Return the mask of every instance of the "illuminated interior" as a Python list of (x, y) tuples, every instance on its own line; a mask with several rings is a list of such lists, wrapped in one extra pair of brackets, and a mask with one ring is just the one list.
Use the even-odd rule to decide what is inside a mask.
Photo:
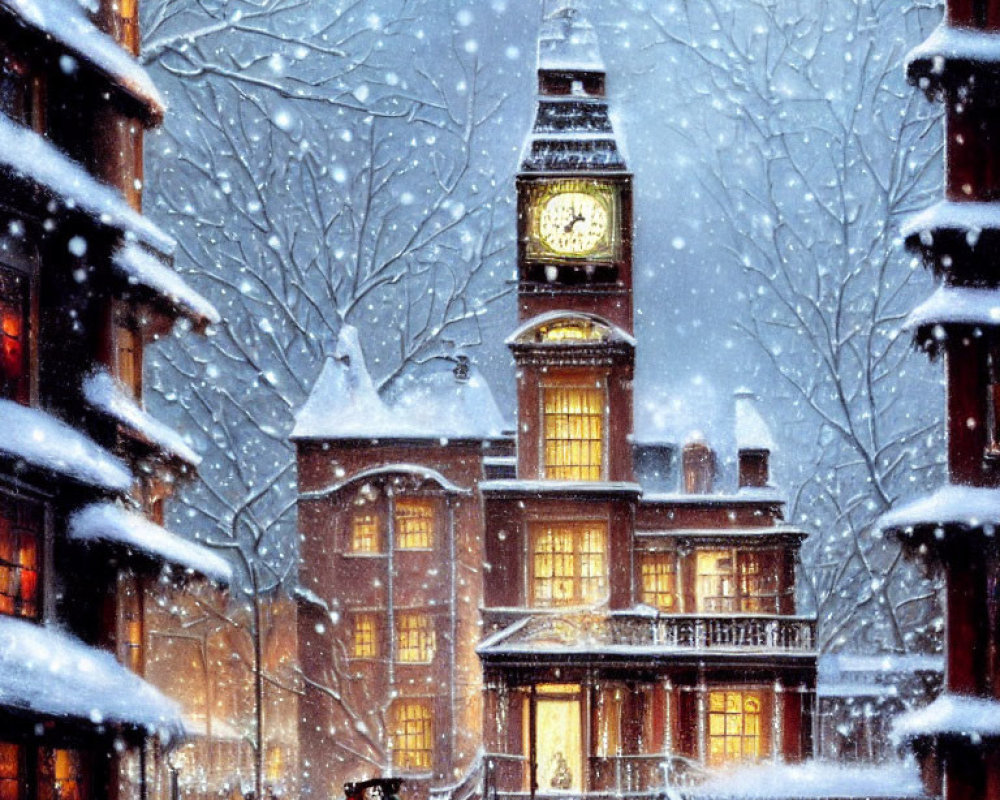
[(429, 701), (423, 700), (406, 699), (396, 701), (392, 708), (392, 761), (395, 768), (403, 770), (428, 770), (432, 767), (433, 723)]
[[(582, 710), (581, 691), (579, 685), (540, 685), (536, 687), (534, 740), (536, 760), (536, 777), (539, 793), (583, 791)], [(530, 742), (525, 742), (525, 752), (530, 752)]]
[(725, 612), (735, 612), (737, 603), (734, 557), (734, 553), (728, 549), (718, 551), (699, 551), (696, 555), (696, 596), (697, 610), (704, 613)]
[(0, 267), (0, 397), (19, 401), (23, 403), (28, 401), (28, 352), (26, 339), (28, 331), (27, 298), (27, 281), (11, 271)]
[(605, 409), (606, 402), (604, 389), (597, 387), (552, 386), (543, 388), (544, 471), (546, 479), (593, 481), (602, 480), (604, 476), (603, 461), (603, 444)]
[(536, 333), (538, 341), (545, 342), (600, 341), (605, 341), (609, 337), (610, 329), (606, 326), (587, 319), (562, 319), (549, 324), (539, 326)]
[(351, 653), (353, 658), (377, 658), (378, 652), (377, 625), (375, 615), (371, 613), (358, 613), (353, 616), (353, 628)]
[(757, 760), (765, 756), (761, 722), (762, 699), (760, 691), (711, 691), (709, 696), (708, 741), (708, 765), (715, 766), (730, 763)]
[(779, 613), (779, 598), (778, 565), (772, 552), (720, 550), (716, 551), (698, 551), (696, 558), (696, 599), (697, 611), (703, 613)]
[(672, 553), (650, 553), (642, 555), (640, 567), (643, 603), (663, 611), (670, 611), (675, 610), (677, 603), (677, 586), (676, 555)]
[(432, 500), (425, 498), (398, 498), (395, 502), (395, 530), (396, 546), (400, 549), (430, 549), (433, 544), (434, 518), (434, 504)]
[(52, 753), (53, 800), (82, 800), (87, 797), (81, 754), (77, 750), (55, 749)]
[(41, 510), (32, 504), (13, 500), (0, 493), (0, 614), (30, 618), (37, 618), (39, 611), (39, 544), (42, 528)]
[(539, 606), (565, 606), (594, 604), (606, 600), (608, 588), (606, 545), (606, 523), (597, 521), (576, 521), (572, 522), (538, 524), (532, 528), (532, 602)]
[(396, 618), (396, 661), (407, 663), (427, 663), (433, 660), (436, 644), (436, 640), (431, 618), (425, 612), (404, 612), (398, 614)]
[(351, 553), (377, 553), (381, 551), (381, 546), (378, 515), (372, 511), (356, 510), (351, 517)]
[(20, 746), (12, 743), (0, 742), (0, 800), (17, 800), (21, 797), (20, 786), (23, 779), (21, 764), (21, 751)]

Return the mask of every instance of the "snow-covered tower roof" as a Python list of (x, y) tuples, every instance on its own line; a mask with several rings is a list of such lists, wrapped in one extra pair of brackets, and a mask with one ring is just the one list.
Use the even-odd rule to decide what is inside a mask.
[(735, 438), (737, 451), (756, 450), (773, 452), (775, 448), (774, 441), (769, 427), (761, 415), (756, 406), (754, 393), (748, 389), (740, 389), (735, 392)]
[(564, 0), (547, 3), (538, 43), (538, 76), (539, 98), (535, 121), (524, 147), (521, 170), (525, 172), (569, 171), (598, 171), (621, 172), (626, 170), (626, 162), (614, 128), (605, 94), (605, 67), (599, 51), (596, 31), (575, 5)]

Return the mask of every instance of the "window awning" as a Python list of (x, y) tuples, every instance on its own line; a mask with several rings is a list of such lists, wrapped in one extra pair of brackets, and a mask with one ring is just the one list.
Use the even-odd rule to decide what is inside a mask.
[(184, 729), (178, 705), (116, 661), (111, 654), (86, 645), (63, 631), (0, 615), (0, 709), (33, 716), (61, 718), (100, 727), (125, 728), (144, 731), (167, 743), (184, 736)]
[(130, 512), (111, 502), (102, 502), (89, 505), (74, 513), (69, 519), (68, 532), (70, 539), (81, 541), (103, 541), (123, 546), (131, 550), (160, 561), (190, 570), (221, 583), (229, 583), (232, 578), (232, 568), (224, 558), (204, 547), (170, 532), (139, 514)]

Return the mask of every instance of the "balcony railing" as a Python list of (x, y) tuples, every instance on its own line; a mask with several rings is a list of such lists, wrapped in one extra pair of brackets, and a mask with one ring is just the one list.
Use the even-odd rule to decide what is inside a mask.
[(678, 650), (779, 653), (809, 655), (816, 651), (816, 620), (810, 617), (775, 615), (676, 615), (621, 612), (572, 612), (556, 613), (532, 609), (515, 616), (505, 609), (499, 616), (495, 611), (487, 611), (488, 622), (509, 624), (528, 615), (527, 622), (512, 629), (508, 636), (499, 635), (480, 648), (480, 653), (487, 656), (538, 650), (557, 652), (564, 648), (576, 652), (614, 648), (615, 653), (626, 654), (634, 648), (636, 655), (667, 653)]

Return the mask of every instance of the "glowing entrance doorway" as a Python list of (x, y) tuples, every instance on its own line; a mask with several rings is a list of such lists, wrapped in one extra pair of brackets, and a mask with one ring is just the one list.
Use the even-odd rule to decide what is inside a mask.
[(534, 731), (529, 731), (534, 737), (537, 791), (542, 794), (565, 791), (583, 791), (582, 718), (581, 691), (579, 685), (538, 685), (535, 692)]

